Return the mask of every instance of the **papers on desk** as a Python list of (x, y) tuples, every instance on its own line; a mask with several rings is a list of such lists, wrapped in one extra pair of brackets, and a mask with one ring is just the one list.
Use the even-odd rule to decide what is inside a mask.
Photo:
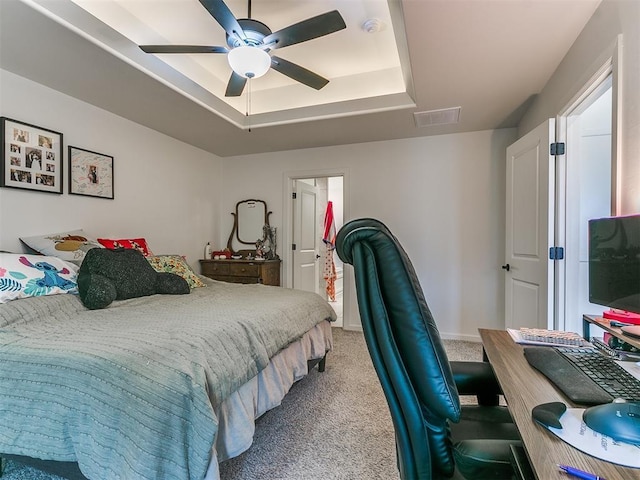
[(546, 428), (562, 440), (579, 450), (596, 458), (620, 465), (635, 468), (640, 468), (640, 446), (615, 441), (590, 429), (582, 420), (582, 415), (585, 409), (568, 408), (564, 414), (559, 418), (562, 428), (555, 428), (545, 425)]
[(561, 346), (593, 347), (593, 345), (578, 334), (574, 332), (529, 328), (524, 327), (519, 329), (506, 329), (515, 342), (519, 344), (534, 345)]

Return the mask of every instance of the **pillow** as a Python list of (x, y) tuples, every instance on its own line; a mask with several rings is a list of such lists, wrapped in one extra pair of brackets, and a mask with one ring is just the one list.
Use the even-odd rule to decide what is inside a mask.
[(36, 296), (72, 293), (77, 293), (77, 266), (56, 257), (22, 254), (0, 253), (0, 303), (5, 303), (11, 300)]
[(160, 255), (156, 256), (149, 256), (147, 259), (153, 268), (158, 272), (167, 272), (176, 274), (184, 278), (191, 288), (204, 287), (206, 285), (190, 267), (182, 256), (178, 255)]
[(135, 249), (141, 251), (145, 257), (153, 255), (148, 246), (147, 242), (145, 238), (121, 239), (116, 240), (112, 239), (98, 238), (97, 241), (102, 245), (108, 249), (118, 249), (116, 248)]
[(80, 265), (86, 254), (91, 248), (103, 248), (97, 241), (88, 237), (81, 228), (77, 230), (45, 235), (28, 237), (21, 237), (20, 240), (30, 248), (35, 251), (43, 255), (54, 256), (73, 263)]
[(145, 259), (142, 253), (135, 249), (94, 249), (88, 252), (79, 270), (77, 279), (79, 295), (82, 302), (88, 309), (98, 309), (105, 308), (115, 300), (122, 300), (157, 294), (187, 294), (191, 292), (187, 281), (178, 275), (162, 272), (156, 272)]

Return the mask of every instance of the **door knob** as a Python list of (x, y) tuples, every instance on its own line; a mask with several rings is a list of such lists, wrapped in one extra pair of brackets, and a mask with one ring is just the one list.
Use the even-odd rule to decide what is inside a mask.
[(501, 268), (507, 271), (510, 271), (510, 265), (508, 264), (501, 266)]

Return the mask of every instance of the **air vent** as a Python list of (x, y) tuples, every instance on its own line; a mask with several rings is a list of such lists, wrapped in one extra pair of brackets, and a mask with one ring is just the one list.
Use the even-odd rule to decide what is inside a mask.
[(424, 127), (438, 125), (455, 124), (459, 122), (461, 107), (456, 107), (452, 108), (442, 109), (422, 112), (415, 112), (414, 117), (415, 123), (417, 127)]

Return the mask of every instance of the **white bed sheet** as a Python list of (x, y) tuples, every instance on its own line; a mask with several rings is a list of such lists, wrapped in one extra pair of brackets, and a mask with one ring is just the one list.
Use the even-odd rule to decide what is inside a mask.
[(308, 360), (322, 358), (333, 346), (330, 321), (323, 321), (310, 330), (299, 340), (291, 344), (273, 357), (265, 369), (233, 393), (214, 410), (219, 421), (217, 437), (212, 452), (212, 457), (204, 480), (220, 480), (218, 463), (237, 456), (244, 452), (252, 445), (255, 428), (255, 420), (269, 410), (279, 405), (293, 384), (308, 374)]

